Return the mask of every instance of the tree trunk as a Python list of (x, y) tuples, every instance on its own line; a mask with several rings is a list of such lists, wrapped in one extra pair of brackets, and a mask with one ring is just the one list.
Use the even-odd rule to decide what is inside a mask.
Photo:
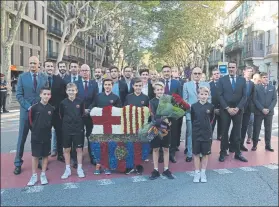
[(1, 65), (2, 67), (2, 71), (4, 74), (6, 78), (7, 83), (10, 84), (11, 78), (11, 69), (10, 71), (11, 63), (11, 47), (10, 45), (4, 46), (6, 45), (2, 45), (1, 49), (2, 53), (2, 61)]

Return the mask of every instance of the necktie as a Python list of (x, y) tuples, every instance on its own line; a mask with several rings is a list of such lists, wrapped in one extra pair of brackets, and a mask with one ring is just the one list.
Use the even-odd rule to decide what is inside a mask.
[(165, 90), (165, 94), (169, 94), (169, 80), (166, 80)]
[(49, 86), (50, 89), (52, 86), (52, 80), (50, 75), (48, 78)]
[(73, 82), (77, 81), (76, 80), (76, 77), (73, 77)]
[(86, 96), (87, 95), (88, 89), (88, 81), (84, 81), (85, 85), (84, 89), (85, 91)]
[(236, 84), (234, 76), (231, 76), (232, 82), (231, 83), (233, 91), (235, 90), (235, 86)]
[(246, 94), (248, 97), (249, 93), (250, 87), (249, 89), (250, 85), (250, 81), (247, 81), (246, 84)]
[(198, 95), (199, 89), (199, 82), (196, 82), (196, 91)]
[(37, 74), (35, 72), (33, 75), (33, 85), (36, 92), (37, 84), (37, 79), (36, 78)]

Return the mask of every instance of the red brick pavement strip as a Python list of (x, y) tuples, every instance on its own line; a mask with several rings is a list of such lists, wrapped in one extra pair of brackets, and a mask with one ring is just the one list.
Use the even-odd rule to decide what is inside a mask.
[[(267, 165), (273, 163), (278, 164), (278, 138), (273, 136), (272, 146), (276, 152), (267, 152), (264, 148), (264, 140), (259, 142), (258, 150), (255, 152), (250, 151), (250, 150), (253, 145), (246, 145), (249, 150), (248, 152), (243, 152), (243, 155), (248, 159), (248, 163), (241, 162), (234, 159), (232, 153), (226, 158), (225, 162), (222, 163), (218, 161), (220, 145), (220, 141), (214, 140), (212, 146), (212, 153), (209, 160), (208, 169), (223, 169)], [(20, 188), (25, 187), (31, 176), (31, 152), (24, 152), (24, 163), (22, 167), (22, 172), (19, 176), (13, 174), (14, 167), (13, 162), (15, 154), (13, 153), (1, 153), (1, 189), (12, 188)], [(47, 176), (50, 184), (59, 184), (73, 182), (79, 182), (87, 180), (96, 180), (126, 177), (134, 176), (136, 174), (127, 175), (119, 173), (114, 173), (108, 176), (103, 174), (99, 175), (94, 175), (93, 172), (95, 167), (90, 164), (86, 153), (85, 156), (83, 167), (86, 174), (86, 177), (82, 179), (77, 177), (76, 169), (72, 169), (72, 175), (68, 179), (64, 180), (60, 178), (63, 173), (65, 168), (65, 164), (54, 159), (56, 158), (50, 158), (49, 169), (47, 172)], [(193, 162), (189, 163), (185, 163), (184, 146), (180, 146), (180, 151), (176, 153), (177, 163), (175, 164), (170, 163), (170, 169), (173, 173), (178, 172), (185, 172), (194, 170)], [(150, 155), (149, 160), (151, 161), (143, 163), (144, 169), (144, 175), (149, 175), (153, 168), (152, 158)], [(161, 172), (164, 164), (160, 164), (160, 170)]]

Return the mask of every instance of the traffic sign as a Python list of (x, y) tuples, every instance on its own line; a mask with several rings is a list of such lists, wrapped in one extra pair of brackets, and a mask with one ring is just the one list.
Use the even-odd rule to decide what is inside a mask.
[(228, 62), (218, 62), (218, 68), (221, 74), (223, 75), (227, 75), (228, 73)]

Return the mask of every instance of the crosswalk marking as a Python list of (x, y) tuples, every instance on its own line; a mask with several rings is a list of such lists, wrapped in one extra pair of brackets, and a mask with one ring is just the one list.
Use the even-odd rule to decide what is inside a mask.
[(190, 171), (185, 173), (192, 177), (194, 177), (195, 173), (194, 171)]
[(241, 170), (248, 172), (255, 171), (259, 171), (257, 169), (249, 167), (240, 167)]
[(278, 169), (278, 165), (274, 164), (269, 164), (271, 165), (264, 165), (264, 167), (274, 170)]
[(215, 169), (217, 170), (212, 170), (218, 173), (219, 174), (226, 174), (233, 173), (227, 169)]
[(25, 187), (22, 191), (26, 193), (38, 193), (42, 191), (43, 191), (44, 187), (45, 186), (33, 186), (31, 187)]
[(110, 179), (102, 179), (97, 181), (97, 185), (106, 185), (115, 184), (115, 182)]
[(63, 190), (64, 189), (74, 189), (79, 188), (79, 184), (77, 183), (65, 183), (63, 184), (64, 186)]
[(6, 191), (1, 189), (1, 195)]
[(135, 176), (131, 177), (132, 181), (132, 182), (136, 183), (134, 182), (143, 182), (148, 180), (143, 176)]

